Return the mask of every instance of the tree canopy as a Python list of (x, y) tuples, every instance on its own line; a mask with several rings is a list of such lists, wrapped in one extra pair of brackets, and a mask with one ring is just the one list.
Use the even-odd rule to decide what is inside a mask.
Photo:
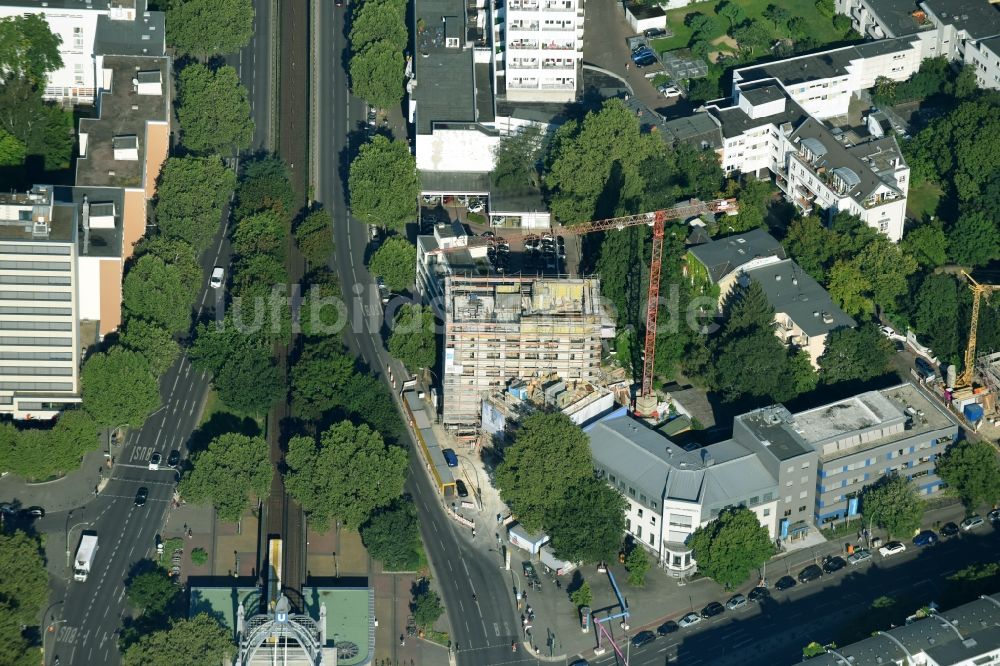
[(280, 257), (284, 257), (286, 234), (284, 222), (273, 210), (265, 210), (241, 219), (235, 224), (232, 234), (233, 251), (240, 257), (251, 257), (258, 254), (264, 254)]
[(437, 593), (425, 586), (424, 588), (417, 591), (414, 595), (411, 609), (416, 625), (425, 629), (430, 629), (444, 612), (440, 598)]
[(398, 106), (404, 94), (403, 80), (405, 64), (402, 51), (398, 49), (390, 41), (377, 41), (367, 45), (353, 55), (350, 61), (350, 69), (351, 91), (357, 96), (367, 101), (378, 108), (386, 109)]
[(0, 663), (12, 666), (38, 665), (40, 658), (37, 643), (31, 640), (24, 628), (37, 626), (39, 616), (48, 598), (49, 583), (39, 539), (19, 530), (0, 532)]
[(329, 261), (334, 250), (332, 219), (329, 212), (322, 209), (318, 209), (311, 212), (302, 219), (295, 229), (295, 238), (300, 251), (311, 265), (326, 266)]
[(588, 436), (562, 412), (537, 412), (522, 419), (512, 444), (506, 449), (503, 462), (496, 468), (496, 484), (502, 497), (527, 530), (537, 530), (552, 523), (556, 511), (562, 510), (563, 498), (568, 489), (577, 488), (594, 474)]
[(828, 333), (825, 352), (818, 360), (820, 367), (820, 378), (826, 384), (832, 384), (848, 381), (866, 381), (886, 374), (891, 371), (891, 361), (895, 351), (893, 343), (879, 331), (874, 324), (868, 323), (855, 328), (843, 328)]
[(291, 183), (287, 165), (277, 157), (265, 156), (246, 162), (242, 170), (242, 177), (238, 186), (233, 211), (234, 218), (240, 220), (260, 212), (269, 211), (277, 215), (287, 224), (296, 214), (296, 195)]
[(386, 240), (373, 255), (369, 266), (370, 272), (374, 275), (382, 277), (388, 289), (394, 292), (400, 292), (412, 289), (416, 276), (416, 247), (403, 237), (394, 236)]
[(52, 33), (44, 14), (27, 13), (0, 18), (0, 67), (4, 80), (22, 78), (35, 85), (44, 86), (47, 74), (60, 68), (63, 64), (59, 49), (61, 38)]
[(401, 231), (407, 222), (415, 218), (420, 189), (415, 160), (407, 145), (400, 141), (391, 141), (377, 134), (372, 140), (361, 146), (358, 156), (351, 162), (349, 178), (350, 206), (352, 214), (361, 221)]
[(346, 352), (337, 338), (325, 337), (303, 345), (303, 352), (292, 367), (291, 374), (292, 401), (297, 415), (312, 420), (318, 419), (324, 414), (334, 408), (344, 404), (346, 397), (345, 393), (355, 374), (355, 362)]
[(235, 186), (235, 175), (225, 167), (219, 157), (169, 157), (165, 162), (161, 171), (157, 187), (156, 222), (163, 237), (184, 240), (200, 251), (206, 249), (214, 237), (220, 225), (222, 210)]
[(418, 527), (416, 508), (412, 501), (401, 497), (388, 506), (376, 511), (361, 527), (360, 533), (363, 543), (372, 557), (381, 561), (385, 570), (394, 571), (416, 570), (419, 565), (419, 557), (420, 537)]
[(626, 557), (625, 566), (628, 573), (627, 580), (629, 584), (635, 587), (642, 587), (645, 583), (645, 577), (650, 567), (649, 556), (642, 545), (635, 543)]
[(159, 387), (146, 359), (136, 352), (117, 346), (106, 351), (94, 354), (86, 360), (81, 373), (82, 397), (84, 407), (100, 426), (112, 427), (123, 423), (138, 428), (160, 404)]
[(575, 486), (567, 488), (561, 504), (552, 511), (546, 529), (552, 540), (552, 546), (557, 557), (572, 562), (592, 562), (610, 561), (618, 550), (625, 530), (625, 511), (628, 503), (618, 491), (597, 478), (591, 476), (581, 480)]
[(152, 254), (144, 254), (132, 265), (125, 276), (122, 290), (124, 309), (132, 316), (141, 318), (160, 326), (170, 333), (185, 333), (191, 325), (192, 305), (200, 289), (202, 276), (200, 267), (194, 262), (181, 259), (174, 262), (168, 262)]
[(230, 660), (235, 651), (230, 631), (224, 627), (213, 617), (207, 613), (201, 613), (190, 619), (177, 619), (172, 622), (169, 629), (150, 632), (143, 635), (122, 653), (122, 666), (203, 666), (207, 664), (215, 664)]
[(205, 450), (194, 452), (190, 460), (191, 469), (186, 472), (177, 487), (181, 495), (194, 503), (214, 505), (219, 518), (229, 522), (237, 522), (246, 510), (252, 507), (252, 500), (264, 499), (269, 491), (274, 470), (269, 459), (267, 442), (261, 437), (252, 437), (238, 433), (224, 433), (214, 438)]
[(365, 425), (355, 426), (346, 420), (332, 426), (316, 438), (309, 436), (293, 437), (289, 442), (285, 461), (287, 468), (285, 483), (288, 491), (302, 506), (314, 526), (323, 530), (335, 516), (346, 527), (355, 529), (364, 523), (376, 509), (388, 505), (401, 494), (406, 475), (407, 455), (405, 449), (385, 443), (381, 435)]
[(252, 0), (172, 0), (167, 4), (166, 17), (166, 41), (179, 53), (204, 58), (214, 55), (235, 54), (248, 44), (252, 38), (255, 13)]
[(170, 332), (158, 324), (136, 317), (130, 317), (121, 331), (119, 338), (120, 343), (126, 348), (137, 352), (145, 358), (153, 375), (159, 377), (169, 368), (180, 354), (180, 345)]
[(951, 258), (957, 263), (969, 266), (983, 266), (1000, 257), (1000, 220), (994, 211), (972, 210), (960, 216), (948, 233), (948, 251)]
[(950, 445), (943, 455), (936, 459), (936, 474), (947, 483), (946, 492), (960, 498), (968, 510), (973, 511), (983, 504), (994, 506), (1000, 501), (1000, 466), (995, 449), (987, 441), (963, 439)]
[(0, 423), (0, 470), (8, 471), (30, 481), (43, 481), (78, 469), (82, 456), (98, 447), (98, 425), (84, 409), (69, 409), (60, 413), (54, 425), (42, 423), (35, 427), (23, 426), (19, 428), (10, 423)]
[(232, 66), (223, 66), (213, 70), (198, 63), (185, 66), (178, 75), (178, 99), (177, 114), (180, 127), (181, 142), (189, 150), (196, 153), (215, 153), (228, 156), (250, 147), (253, 140), (255, 126), (251, 116), (247, 90), (240, 81), (237, 71)]
[(743, 507), (723, 510), (717, 518), (696, 530), (688, 542), (698, 563), (699, 571), (729, 589), (740, 586), (755, 568), (759, 567), (774, 554), (775, 548), (766, 528), (761, 525), (755, 513), (748, 509)]
[(904, 477), (895, 474), (891, 474), (864, 488), (861, 497), (862, 514), (866, 522), (872, 522), (888, 532), (889, 536), (906, 537), (912, 534), (919, 528), (925, 507), (925, 503), (918, 496), (912, 483)]
[(389, 339), (388, 349), (393, 356), (403, 362), (410, 371), (414, 372), (421, 368), (433, 368), (436, 356), (436, 325), (432, 307), (415, 304), (407, 304), (400, 308), (393, 322), (393, 329)]
[(137, 574), (129, 578), (126, 585), (128, 599), (133, 608), (143, 611), (148, 615), (157, 615), (165, 612), (176, 599), (181, 590), (175, 583), (166, 570), (158, 566), (147, 566)]

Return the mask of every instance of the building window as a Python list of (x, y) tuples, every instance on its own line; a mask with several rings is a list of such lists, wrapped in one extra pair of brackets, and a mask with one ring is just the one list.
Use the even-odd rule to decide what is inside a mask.
[(809, 478), (808, 476), (802, 476), (800, 479), (800, 484), (805, 484), (808, 482)]
[(608, 478), (610, 482), (610, 483), (615, 484), (617, 481), (615, 475), (609, 473)]
[(792, 502), (792, 497), (790, 496), (786, 496), (784, 500), (785, 505), (786, 504), (790, 504), (791, 500)]
[(651, 515), (650, 518), (651, 525), (655, 526), (656, 524), (656, 517), (655, 515)]
[(783, 515), (784, 517), (788, 517), (792, 514), (791, 509), (787, 509), (788, 510), (785, 510)]
[(764, 508), (762, 513), (763, 517), (767, 517), (770, 516), (770, 508)]
[(627, 518), (626, 521), (626, 529), (627, 531), (631, 531), (631, 520)]
[(786, 480), (786, 487), (790, 487), (793, 485), (793, 481), (792, 480), (788, 480), (787, 482)]
[(799, 495), (800, 500), (801, 499), (805, 499), (808, 495), (808, 491), (801, 491)]
[(806, 511), (806, 507), (807, 508), (805, 505), (798, 507), (798, 512), (801, 512), (799, 513)]
[(629, 495), (634, 498), (636, 497), (636, 492), (634, 488), (630, 487), (629, 486), (628, 491)]
[(638, 517), (641, 518), (643, 517), (643, 509), (639, 508), (637, 512)]
[(649, 536), (649, 544), (650, 546), (654, 546), (654, 538), (655, 538), (653, 533), (650, 533)]
[(642, 526), (637, 524), (636, 529), (636, 533), (637, 538), (641, 539), (642, 535)]
[(78, 50), (83, 49), (84, 45), (83, 40), (83, 27), (73, 27), (73, 34), (74, 48)]

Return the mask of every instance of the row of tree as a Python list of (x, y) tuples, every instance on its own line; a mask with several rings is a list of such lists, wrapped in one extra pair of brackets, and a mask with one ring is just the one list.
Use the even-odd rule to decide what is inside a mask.
[(350, 35), (351, 58), (349, 67), (352, 93), (378, 108), (387, 109), (398, 106), (403, 96), (404, 59), (403, 54), (408, 48), (408, 33), (406, 27), (406, 3), (402, 0), (365, 0), (354, 5)]
[(43, 546), (38, 538), (20, 530), (0, 531), (0, 663), (11, 666), (35, 666), (40, 662), (41, 656), (38, 646), (25, 632), (26, 627), (35, 627), (48, 597), (48, 575), (45, 568)]

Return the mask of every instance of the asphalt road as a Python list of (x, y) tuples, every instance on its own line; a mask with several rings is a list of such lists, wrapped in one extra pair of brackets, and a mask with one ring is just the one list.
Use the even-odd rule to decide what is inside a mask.
[[(94, 531), (98, 537), (98, 548), (92, 572), (84, 583), (72, 581), (70, 568), (66, 568), (64, 578), (53, 581), (53, 600), (64, 599), (55, 609), (59, 615), (54, 636), (48, 637), (50, 662), (57, 655), (64, 666), (119, 663), (116, 632), (127, 608), (124, 583), (133, 564), (155, 553), (155, 538), (161, 526), (175, 487), (175, 472), (164, 465), (169, 452), (174, 449), (182, 451), (197, 424), (209, 384), (205, 373), (192, 368), (185, 355), (161, 378), (160, 393), (163, 407), (149, 418), (141, 429), (130, 431), (124, 443), (111, 452), (117, 460), (108, 483), (92, 502), (71, 512), (48, 515), (36, 523), (36, 529), (58, 536), (60, 542), (68, 542), (70, 557), (74, 556), (83, 530)], [(202, 260), (205, 282), (197, 303), (197, 314), (214, 312), (215, 292), (206, 285), (212, 266), (228, 264), (228, 244), (220, 235)], [(133, 500), (139, 487), (149, 488), (149, 498), (144, 506), (136, 507)], [(163, 463), (158, 471), (148, 470), (148, 461), (153, 452), (161, 453)]]
[[(1000, 532), (987, 526), (977, 531), (942, 541), (935, 546), (919, 548), (907, 542), (907, 552), (886, 558), (875, 554), (870, 563), (851, 566), (812, 582), (781, 592), (771, 589), (772, 599), (761, 605), (751, 603), (743, 610), (729, 611), (630, 651), (629, 664), (636, 666), (658, 666), (675, 663), (688, 665), (709, 664), (721, 666), (771, 666), (775, 664), (795, 664), (801, 661), (803, 647), (812, 641), (826, 643), (836, 638), (839, 628), (862, 612), (878, 597), (910, 598), (920, 605), (940, 599), (946, 584), (945, 578), (973, 562), (996, 561), (1000, 546)], [(589, 663), (601, 666), (624, 663), (615, 655), (606, 653), (602, 658), (591, 659)], [(773, 581), (788, 572), (768, 568), (768, 575)], [(794, 577), (803, 567), (789, 571)]]
[[(381, 339), (382, 314), (377, 291), (364, 263), (369, 241), (366, 226), (348, 216), (345, 185), (350, 141), (358, 139), (365, 120), (365, 103), (350, 96), (344, 66), (346, 42), (343, 23), (348, 8), (336, 8), (333, 2), (320, 4), (319, 58), (316, 84), (319, 114), (318, 133), (314, 143), (320, 155), (315, 183), (317, 201), (332, 213), (336, 248), (334, 262), (345, 296), (349, 298), (350, 323), (344, 342), (382, 377), (391, 364), (394, 377), (403, 377), (403, 368), (386, 354)], [(452, 627), (452, 639), (457, 648), (457, 663), (472, 666), (534, 662), (519, 645), (517, 654), (511, 652), (511, 642), (517, 640), (519, 625), (499, 560), (474, 548), (467, 534), (460, 534), (444, 513), (411, 441), (411, 468), (407, 488), (419, 509), (424, 540)]]

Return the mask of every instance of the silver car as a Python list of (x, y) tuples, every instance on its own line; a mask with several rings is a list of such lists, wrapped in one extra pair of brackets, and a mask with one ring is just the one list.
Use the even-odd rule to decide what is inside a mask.
[(872, 559), (871, 552), (865, 549), (855, 550), (855, 552), (847, 558), (848, 563), (853, 566)]
[(692, 626), (702, 621), (702, 619), (700, 615), (694, 612), (690, 612), (683, 617), (678, 621), (678, 626), (682, 629)]
[(984, 520), (981, 516), (973, 515), (968, 517), (960, 523), (960, 528), (964, 531), (970, 531), (978, 528), (984, 525)]
[(736, 594), (726, 602), (726, 608), (731, 611), (741, 609), (747, 606), (747, 598), (741, 594)]

